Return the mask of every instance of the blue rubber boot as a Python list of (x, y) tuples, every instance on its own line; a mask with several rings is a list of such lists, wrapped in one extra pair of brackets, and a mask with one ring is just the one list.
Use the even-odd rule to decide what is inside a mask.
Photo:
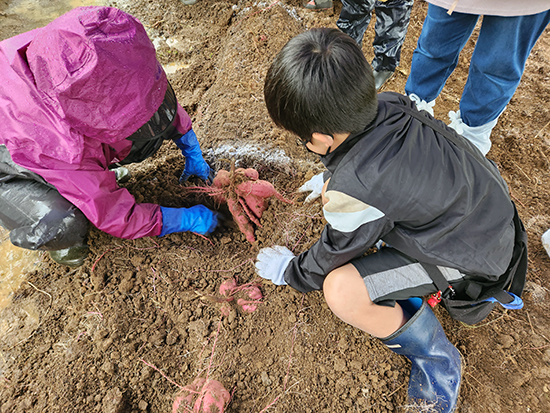
[(409, 402), (424, 408), (431, 407), (430, 411), (442, 413), (452, 413), (456, 410), (462, 375), (462, 356), (453, 344), (447, 339), (442, 327), (432, 311), (427, 305), (426, 301), (420, 298), (411, 298), (405, 301), (398, 301), (405, 311), (412, 315), (408, 322), (393, 334), (381, 340), (387, 347), (396, 353), (407, 357), (412, 363), (408, 391)]

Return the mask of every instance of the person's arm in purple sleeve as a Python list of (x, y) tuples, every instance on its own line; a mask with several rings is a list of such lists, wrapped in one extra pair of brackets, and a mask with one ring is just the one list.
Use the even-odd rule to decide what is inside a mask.
[(176, 117), (175, 124), (177, 131), (183, 135), (174, 141), (186, 159), (185, 167), (180, 179), (180, 183), (187, 181), (193, 175), (198, 177), (206, 181), (211, 184), (214, 177), (214, 173), (206, 161), (204, 160), (200, 146), (195, 133), (192, 128), (191, 120), (185, 110), (178, 105), (178, 111)]
[[(97, 152), (84, 158), (76, 171), (74, 165), (67, 164), (57, 161), (51, 164), (57, 166), (46, 169), (35, 164), (27, 163), (26, 167), (41, 176), (58, 190), (62, 196), (79, 208), (90, 221), (94, 225), (102, 231), (119, 238), (134, 239), (149, 236), (156, 236), (178, 231), (191, 231), (199, 233), (208, 233), (196, 228), (195, 219), (201, 220), (202, 215), (191, 212), (182, 212), (195, 209), (171, 208), (181, 212), (169, 214), (170, 218), (163, 223), (163, 213), (159, 205), (147, 203), (138, 204), (133, 196), (124, 188), (120, 188), (117, 183), (113, 172), (108, 170), (103, 166), (107, 163)], [(185, 111), (179, 107), (176, 122), (177, 131), (188, 134), (191, 129), (191, 120)], [(200, 151), (199, 145), (195, 138), (186, 140), (185, 148), (193, 153), (193, 149)], [(205, 163), (200, 153), (200, 160)]]
[(148, 203), (136, 204), (134, 197), (125, 189), (117, 186), (113, 172), (107, 171), (62, 171), (40, 170), (39, 172), (50, 184), (54, 185), (63, 196), (80, 209), (89, 220), (100, 230), (120, 238), (134, 239), (149, 236), (163, 236), (171, 233), (191, 231), (202, 235), (207, 235), (215, 229), (218, 223), (218, 213), (210, 210), (201, 204), (188, 208), (170, 208)]
[(58, 170), (32, 169), (43, 177), (46, 181), (56, 187), (62, 196), (79, 208), (90, 221), (94, 225), (100, 230), (116, 237), (128, 239), (134, 239), (149, 236), (156, 236), (160, 234), (162, 229), (162, 213), (159, 205), (147, 203), (137, 204), (134, 197), (124, 188), (120, 188), (116, 182), (115, 175), (112, 171), (104, 170), (85, 171), (79, 170)]

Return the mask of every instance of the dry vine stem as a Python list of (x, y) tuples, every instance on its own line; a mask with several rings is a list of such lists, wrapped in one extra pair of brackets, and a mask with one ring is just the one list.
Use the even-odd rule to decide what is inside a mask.
[(192, 413), (223, 413), (232, 396), (219, 381), (209, 378), (212, 367), (212, 360), (213, 360), (222, 320), (220, 318), (210, 357), (210, 361), (204, 378), (200, 377), (201, 371), (192, 383), (185, 386), (180, 385), (171, 379), (158, 368), (144, 359), (140, 359), (143, 363), (161, 374), (168, 381), (180, 389), (173, 402), (172, 413), (181, 413), (185, 412)]
[(181, 411), (180, 406), (184, 411), (196, 413), (223, 413), (227, 405), (231, 398), (231, 396), (222, 383), (209, 377), (212, 368), (212, 364), (219, 335), (223, 316), (218, 321), (218, 327), (212, 348), (210, 359), (205, 378), (198, 377), (190, 384), (182, 388), (178, 393), (173, 403), (172, 413), (177, 413)]

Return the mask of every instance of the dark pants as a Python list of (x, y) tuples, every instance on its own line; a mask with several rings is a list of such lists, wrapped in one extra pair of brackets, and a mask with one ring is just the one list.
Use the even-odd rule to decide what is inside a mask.
[(375, 56), (372, 63), (373, 69), (379, 71), (394, 71), (399, 64), (401, 51), (409, 25), (413, 0), (390, 0), (383, 2), (372, 0), (342, 0), (343, 7), (338, 20), (336, 24), (340, 30), (352, 37), (360, 46), (374, 10), (376, 15), (375, 34), (373, 46)]
[(89, 224), (87, 218), (71, 203), (61, 196), (57, 190), (37, 181), (16, 178), (0, 183), (0, 225), (10, 231), (10, 239), (13, 245), (32, 250), (57, 250), (79, 245), (83, 245)]

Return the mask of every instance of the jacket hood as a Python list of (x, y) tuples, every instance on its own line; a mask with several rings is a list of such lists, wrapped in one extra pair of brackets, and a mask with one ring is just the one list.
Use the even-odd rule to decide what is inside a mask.
[(43, 98), (47, 106), (79, 134), (107, 143), (124, 140), (150, 119), (162, 102), (167, 88), (167, 79), (162, 67), (156, 58), (155, 50), (142, 25), (137, 19), (116, 8), (91, 6), (75, 8), (36, 32), (26, 51), (26, 58), (38, 92)]

